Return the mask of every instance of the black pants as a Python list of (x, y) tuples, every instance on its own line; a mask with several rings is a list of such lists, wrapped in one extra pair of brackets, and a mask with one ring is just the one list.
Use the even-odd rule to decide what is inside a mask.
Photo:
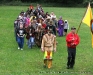
[(76, 50), (76, 48), (72, 48), (68, 47), (68, 59), (67, 66), (69, 67), (73, 67), (75, 63)]

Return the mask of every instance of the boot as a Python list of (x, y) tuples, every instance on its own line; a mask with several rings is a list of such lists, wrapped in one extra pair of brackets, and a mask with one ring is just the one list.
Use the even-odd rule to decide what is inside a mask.
[(50, 69), (52, 66), (52, 59), (49, 59), (48, 62), (48, 68)]
[(47, 59), (44, 59), (44, 68), (48, 67), (47, 66)]
[(71, 61), (70, 63), (71, 58), (69, 57), (68, 56), (67, 68), (68, 70), (70, 67), (70, 65)]

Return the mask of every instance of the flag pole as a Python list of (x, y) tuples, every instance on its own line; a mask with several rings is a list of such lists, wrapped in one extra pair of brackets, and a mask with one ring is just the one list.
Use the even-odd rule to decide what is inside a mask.
[(89, 1), (89, 3), (86, 10), (80, 23), (77, 30), (76, 34), (77, 34), (81, 26), (82, 21), (87, 11), (88, 7), (90, 3)]
[(76, 34), (77, 34), (81, 26), (82, 20), (81, 21), (78, 27)]

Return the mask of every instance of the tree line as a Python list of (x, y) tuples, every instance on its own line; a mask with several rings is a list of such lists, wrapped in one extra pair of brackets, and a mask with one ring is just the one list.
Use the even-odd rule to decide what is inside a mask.
[(77, 4), (78, 5), (87, 5), (89, 1), (93, 6), (93, 0), (0, 0), (1, 3), (9, 2), (13, 2), (18, 1), (16, 2), (21, 2), (26, 3), (24, 2), (29, 3), (27, 2), (32, 3), (37, 3), (35, 2), (42, 3), (52, 3), (64, 5), (69, 6), (69, 5), (74, 6)]

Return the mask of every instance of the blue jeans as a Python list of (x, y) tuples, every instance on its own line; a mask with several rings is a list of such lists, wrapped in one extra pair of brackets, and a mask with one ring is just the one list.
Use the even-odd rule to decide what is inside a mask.
[(28, 41), (28, 47), (31, 48), (32, 48), (32, 47), (34, 44), (34, 37), (30, 37)]
[(21, 48), (23, 48), (24, 42), (24, 37), (17, 37), (18, 46)]

